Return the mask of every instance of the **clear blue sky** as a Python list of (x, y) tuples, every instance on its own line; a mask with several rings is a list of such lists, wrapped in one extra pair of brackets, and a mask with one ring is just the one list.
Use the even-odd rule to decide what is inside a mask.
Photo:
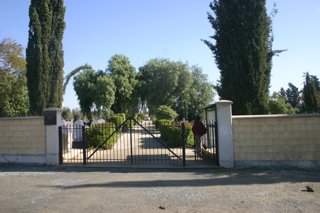
[[(199, 65), (208, 74), (210, 82), (215, 83), (219, 76), (212, 54), (208, 48), (199, 39), (206, 39), (214, 33), (207, 19), (210, 0), (120, 0), (65, 0), (66, 10), (65, 20), (67, 24), (63, 40), (64, 48), (65, 75), (75, 68), (86, 63), (92, 65), (94, 69), (106, 69), (108, 60), (115, 54), (125, 54), (137, 69), (142, 66), (150, 59), (158, 57), (167, 58), (174, 60), (188, 61), (190, 65)], [(273, 21), (274, 41), (274, 49), (289, 49), (278, 57), (274, 57), (270, 91), (277, 91), (282, 87), (287, 88), (287, 84), (291, 82), (301, 89), (303, 85), (303, 72), (308, 72), (319, 77), (320, 71), (320, 0), (279, 0), (275, 1), (267, 0), (267, 6), (269, 13), (274, 2), (277, 2), (278, 13)], [(28, 12), (30, 0), (1, 0), (0, 9), (0, 39), (11, 38), (26, 47), (28, 39), (28, 25), (29, 21)], [(64, 105), (74, 109), (79, 105), (71, 82), (68, 86), (64, 99)]]

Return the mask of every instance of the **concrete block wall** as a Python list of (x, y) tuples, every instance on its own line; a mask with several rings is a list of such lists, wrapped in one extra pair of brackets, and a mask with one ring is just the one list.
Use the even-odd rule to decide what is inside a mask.
[(314, 115), (274, 115), (252, 116), (232, 116), (233, 128), (234, 156), (236, 166), (237, 165), (282, 165), (308, 167), (320, 166), (320, 117), (319, 113)]
[(44, 119), (41, 115), (36, 117), (29, 117), (7, 118), (0, 118), (0, 162), (5, 163), (46, 163), (46, 145), (45, 130)]

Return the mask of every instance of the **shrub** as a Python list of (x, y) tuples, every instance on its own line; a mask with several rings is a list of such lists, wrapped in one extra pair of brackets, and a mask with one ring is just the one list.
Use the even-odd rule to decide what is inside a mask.
[(190, 123), (186, 123), (185, 126), (185, 133), (186, 145), (189, 149), (190, 148), (194, 146), (194, 136), (192, 130), (192, 124)]
[(138, 113), (136, 116), (136, 120), (140, 123), (145, 120), (145, 115), (142, 113)]
[[(123, 115), (122, 115), (117, 114), (110, 116), (108, 120), (108, 121), (112, 123), (118, 128), (125, 120)], [(119, 129), (119, 132), (121, 132), (121, 129)]]
[(156, 111), (156, 115), (157, 119), (161, 119), (174, 120), (178, 115), (173, 109), (168, 106), (164, 105), (162, 105), (158, 107)]
[(163, 119), (158, 119), (160, 120), (155, 120), (154, 124), (155, 122), (155, 127), (156, 129), (160, 129), (161, 126), (165, 125), (169, 125), (173, 122), (171, 120)]
[[(182, 129), (180, 125), (169, 123), (164, 120), (160, 126), (161, 139), (166, 142), (169, 147), (180, 147), (182, 146), (181, 129)], [(186, 147), (193, 147), (194, 145), (194, 139), (192, 131), (192, 125), (190, 124), (186, 124), (185, 127), (185, 133)]]
[[(112, 123), (101, 123), (103, 124), (98, 124), (94, 126), (90, 127), (85, 130), (86, 132), (87, 143), (88, 147), (92, 149), (97, 148), (99, 144), (105, 141), (116, 129), (115, 130), (115, 125)], [(107, 149), (111, 149), (114, 143), (116, 143), (117, 139), (117, 135), (115, 132), (110, 139), (104, 143), (102, 147), (100, 148)]]
[(120, 116), (124, 119), (123, 120), (124, 122), (126, 118), (126, 114), (124, 113), (118, 113), (115, 115)]

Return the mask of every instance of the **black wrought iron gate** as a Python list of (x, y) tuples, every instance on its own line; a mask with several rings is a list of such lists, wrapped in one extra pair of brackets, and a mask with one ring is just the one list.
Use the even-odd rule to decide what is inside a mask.
[(144, 166), (142, 167), (154, 166), (165, 167), (169, 165), (185, 165), (185, 144), (183, 141), (183, 137), (177, 138), (179, 146), (175, 147), (169, 147), (166, 143), (160, 139), (160, 132), (156, 130), (151, 121), (144, 121), (140, 123), (133, 118), (129, 118), (118, 127), (108, 123), (96, 125), (92, 127), (76, 126), (63, 126), (59, 128), (60, 146), (60, 164), (102, 164), (106, 166), (112, 166), (116, 167), (123, 166)]

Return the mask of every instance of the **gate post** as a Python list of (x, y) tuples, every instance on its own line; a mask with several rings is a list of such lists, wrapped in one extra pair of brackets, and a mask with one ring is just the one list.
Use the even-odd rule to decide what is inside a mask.
[(132, 134), (132, 118), (128, 119), (130, 120), (129, 124), (130, 132), (130, 152), (131, 158), (130, 156), (131, 164), (132, 166), (133, 164), (133, 149)]
[(82, 128), (82, 132), (83, 148), (83, 165), (86, 165), (87, 159), (87, 154), (86, 156), (87, 152), (87, 141), (85, 131), (85, 125), (83, 125)]
[(182, 140), (182, 146), (183, 162), (183, 166), (186, 166), (186, 147), (185, 132), (185, 125), (186, 124), (182, 123), (181, 128), (183, 129), (181, 129), (182, 131), (181, 132), (182, 136), (181, 134)]
[(61, 113), (61, 109), (57, 108), (48, 108), (50, 109), (46, 109), (43, 111), (46, 135), (46, 164), (49, 165), (58, 165), (59, 163), (59, 132), (58, 127), (62, 125)]
[(62, 136), (62, 126), (59, 126), (59, 165), (62, 165), (63, 161), (63, 143), (62, 139), (63, 141)]
[(219, 164), (221, 167), (230, 168), (234, 167), (234, 156), (233, 137), (232, 118), (232, 114), (231, 107), (233, 102), (228, 100), (223, 100), (216, 102), (217, 114), (217, 119), (216, 117), (218, 129), (218, 142), (217, 146), (219, 155), (218, 156)]

